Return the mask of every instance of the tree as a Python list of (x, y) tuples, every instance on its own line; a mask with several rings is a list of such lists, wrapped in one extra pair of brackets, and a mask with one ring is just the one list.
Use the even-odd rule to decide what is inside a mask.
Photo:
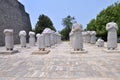
[(105, 40), (107, 40), (107, 36), (106, 25), (108, 22), (112, 22), (112, 21), (117, 23), (119, 28), (118, 33), (119, 37), (120, 35), (120, 3), (118, 2), (115, 3), (109, 6), (105, 9), (102, 10), (96, 17), (96, 19), (92, 19), (87, 25), (87, 30), (95, 30), (97, 32), (97, 36), (100, 37), (101, 37)]
[(71, 17), (69, 14), (67, 17), (62, 19), (62, 25), (64, 26), (64, 30), (63, 28), (60, 33), (61, 33), (62, 37), (62, 40), (69, 40), (69, 34), (72, 28), (72, 24), (76, 22), (74, 17)]
[(55, 27), (54, 27), (52, 22), (49, 17), (43, 14), (41, 15), (40, 15), (36, 24), (35, 29), (35, 33), (42, 33), (45, 28), (49, 28), (55, 31), (56, 31)]

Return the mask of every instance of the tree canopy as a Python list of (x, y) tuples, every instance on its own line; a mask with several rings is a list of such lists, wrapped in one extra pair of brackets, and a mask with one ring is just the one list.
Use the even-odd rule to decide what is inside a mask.
[(60, 33), (62, 36), (62, 40), (69, 40), (69, 34), (72, 28), (72, 24), (76, 22), (74, 17), (71, 17), (69, 14), (68, 16), (62, 19), (62, 24), (64, 27), (60, 32)]
[(54, 27), (52, 22), (49, 17), (43, 14), (41, 15), (40, 15), (36, 24), (35, 28), (34, 32), (35, 30), (35, 33), (42, 33), (45, 28), (49, 28), (55, 31), (56, 31), (55, 27)]
[(109, 22), (116, 22), (117, 23), (119, 28), (118, 31), (118, 36), (120, 36), (120, 3), (118, 2), (115, 3), (109, 6), (105, 9), (102, 10), (96, 17), (96, 19), (92, 19), (87, 25), (87, 28), (85, 29), (90, 30), (95, 30), (97, 32), (97, 36), (100, 37), (102, 37), (105, 41), (107, 37), (106, 24)]

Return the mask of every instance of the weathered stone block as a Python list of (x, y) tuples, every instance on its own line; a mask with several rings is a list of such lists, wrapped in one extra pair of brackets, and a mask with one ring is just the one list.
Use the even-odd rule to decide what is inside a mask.
[(38, 50), (35, 51), (31, 53), (34, 54), (47, 54), (51, 51), (50, 50), (46, 50), (44, 51), (40, 50), (36, 51)]

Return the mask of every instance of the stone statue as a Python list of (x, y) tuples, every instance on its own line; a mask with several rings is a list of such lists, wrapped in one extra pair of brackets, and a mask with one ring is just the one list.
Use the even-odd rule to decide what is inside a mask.
[(13, 35), (13, 29), (4, 29), (5, 39), (5, 45), (7, 50), (13, 50), (14, 46)]
[(88, 31), (86, 33), (86, 42), (89, 43), (90, 43), (91, 37), (90, 33), (92, 32)]
[(81, 50), (82, 52), (83, 48), (83, 43), (82, 30), (82, 26), (83, 25), (77, 23), (73, 24), (72, 29), (72, 30), (74, 34), (73, 35), (73, 45), (74, 51), (78, 51)]
[(110, 49), (115, 50), (113, 49), (117, 48), (117, 35), (118, 25), (114, 22), (110, 22), (106, 24), (106, 30), (108, 31), (107, 40), (107, 45), (108, 51)]
[(88, 35), (86, 31), (84, 31), (83, 33), (82, 31), (83, 38), (83, 42), (86, 43), (88, 42), (87, 38), (87, 34)]
[(93, 44), (97, 43), (96, 42), (96, 31), (91, 31), (90, 35), (91, 35), (90, 43)]
[(54, 32), (56, 33), (56, 42), (57, 44), (61, 42), (61, 34), (57, 33), (59, 32)]
[(51, 30), (50, 38), (51, 44), (51, 46), (54, 46), (55, 44), (54, 36), (55, 32), (56, 31)]
[(37, 45), (38, 43), (38, 37), (40, 34), (41, 33), (37, 33), (36, 35), (37, 41)]
[(29, 42), (30, 46), (35, 46), (35, 33), (31, 31), (29, 33), (30, 38), (29, 36)]
[(54, 38), (55, 44), (57, 44), (57, 33), (55, 31)]
[(72, 30), (69, 34), (70, 40), (70, 44), (73, 48), (73, 32)]
[(26, 31), (23, 30), (19, 32), (20, 41), (21, 45), (21, 47), (26, 47)]
[(51, 47), (51, 42), (50, 38), (51, 30), (50, 28), (45, 28), (43, 32), (43, 33), (45, 37), (45, 43), (46, 47)]
[(39, 35), (38, 36), (38, 46), (39, 50), (45, 51), (45, 35), (43, 34)]

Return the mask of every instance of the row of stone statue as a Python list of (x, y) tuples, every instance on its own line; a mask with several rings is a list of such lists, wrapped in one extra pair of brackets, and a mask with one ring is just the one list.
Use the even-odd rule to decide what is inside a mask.
[[(74, 50), (75, 51), (80, 51), (81, 50), (82, 52), (83, 48), (83, 42), (88, 43), (95, 44), (95, 43), (99, 46), (104, 46), (104, 40), (100, 39), (97, 40), (97, 43), (96, 41), (97, 37), (96, 36), (96, 32), (94, 31), (83, 31), (82, 29), (82, 25), (77, 23), (75, 23), (74, 25), (73, 23), (72, 29), (69, 35), (70, 37), (70, 43)], [(106, 30), (108, 31), (107, 40), (107, 46), (108, 50), (113, 50), (117, 48), (117, 33), (118, 27), (116, 23), (114, 22), (110, 22), (106, 24)]]
[[(35, 40), (37, 37), (37, 43), (39, 50), (45, 50), (46, 47), (50, 47), (55, 45), (56, 44), (61, 42), (61, 35), (58, 33), (48, 28), (45, 28), (43, 32), (41, 33), (43, 34), (38, 34), (40, 33), (36, 34), (36, 38), (35, 37), (35, 33), (31, 31), (29, 33), (29, 44), (31, 47), (36, 45), (35, 44), (36, 40)], [(4, 30), (5, 38), (5, 45), (7, 50), (13, 50), (14, 46), (13, 33), (13, 29), (6, 29)], [(20, 41), (21, 45), (21, 47), (26, 47), (26, 35), (27, 35), (26, 31), (23, 30), (19, 32)]]

